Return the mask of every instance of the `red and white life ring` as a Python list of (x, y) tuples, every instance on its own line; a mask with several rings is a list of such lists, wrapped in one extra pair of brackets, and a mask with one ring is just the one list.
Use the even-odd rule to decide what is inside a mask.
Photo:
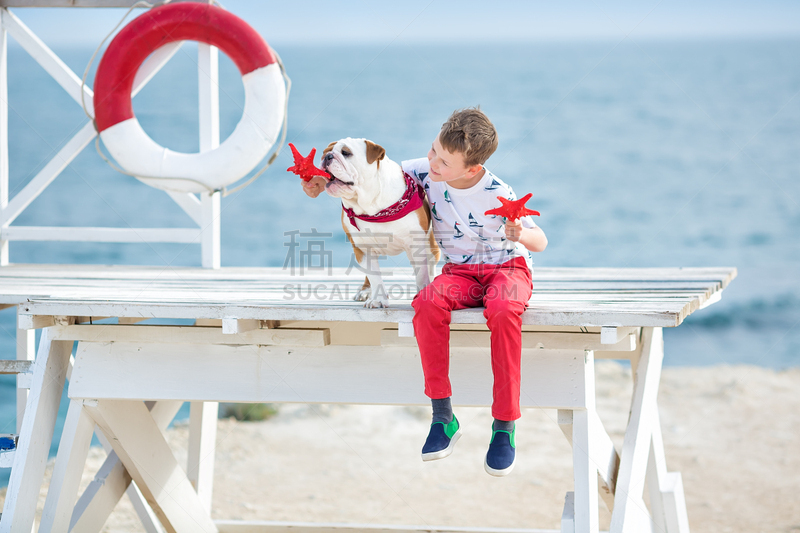
[[(219, 189), (244, 177), (262, 160), (276, 140), (284, 120), (286, 93), (286, 86), (276, 57), (262, 37), (245, 21), (216, 6), (197, 2), (182, 2), (154, 8), (130, 22), (113, 39), (99, 64), (94, 83), (94, 98), (95, 122), (101, 138), (111, 155), (125, 171), (160, 189), (183, 192), (200, 192)], [(133, 111), (131, 96), (134, 79), (139, 67), (152, 52), (171, 42), (185, 40), (199, 41), (217, 47), (231, 58), (242, 74), (245, 96), (245, 103), (242, 118), (231, 135), (217, 148), (207, 152), (190, 154), (172, 151), (153, 141), (142, 128)]]

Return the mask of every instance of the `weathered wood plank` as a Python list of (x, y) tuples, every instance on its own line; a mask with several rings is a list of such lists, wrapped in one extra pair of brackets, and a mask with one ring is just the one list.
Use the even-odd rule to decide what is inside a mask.
[[(182, 268), (122, 267), (51, 265), (10, 265), (0, 268), (0, 302), (25, 303), (34, 314), (70, 314), (139, 317), (256, 320), (324, 320), (408, 323), (411, 315), (410, 299), (416, 291), (410, 269), (399, 269), (389, 282), (402, 290), (386, 310), (367, 310), (348, 298), (361, 286), (361, 273), (334, 268), (331, 274), (299, 277), (279, 268), (227, 268), (218, 270)], [(689, 314), (717, 300), (720, 292), (736, 275), (736, 270), (729, 268), (701, 269), (537, 269), (535, 273), (535, 291), (522, 322), (526, 324), (559, 326), (652, 327), (670, 327), (678, 325)], [(454, 312), (453, 323), (484, 323), (481, 309)]]
[[(369, 309), (349, 303), (338, 305), (329, 302), (327, 306), (303, 304), (283, 305), (265, 303), (243, 305), (219, 303), (195, 302), (170, 303), (154, 301), (117, 303), (113, 302), (56, 300), (36, 300), (20, 304), (24, 313), (40, 315), (92, 315), (187, 319), (236, 317), (243, 319), (272, 320), (306, 320), (398, 323), (412, 321), (413, 309), (408, 305), (379, 309)], [(659, 306), (612, 304), (604, 306), (581, 306), (571, 309), (565, 306), (532, 306), (523, 315), (523, 324), (563, 326), (605, 326), (612, 324), (618, 327), (675, 327), (692, 311), (685, 306)], [(482, 308), (453, 311), (452, 323), (476, 324), (485, 323)]]
[(321, 347), (330, 344), (330, 329), (259, 329), (237, 334), (224, 334), (221, 327), (186, 326), (133, 325), (73, 325), (56, 328), (53, 334), (57, 339), (95, 342), (130, 341), (141, 340), (145, 335), (152, 342), (227, 344), (249, 344)]
[[(371, 346), (330, 346), (323, 349), (297, 349), (292, 347), (173, 344), (168, 345), (133, 343), (83, 343), (79, 345), (69, 389), (70, 398), (143, 399), (201, 401), (334, 403), (416, 405), (430, 405), (422, 390), (422, 373), (416, 349), (389, 347), (377, 351)], [(582, 381), (585, 368), (583, 351), (526, 351), (522, 358), (522, 406), (535, 407), (582, 408), (587, 400), (582, 389), (574, 384)], [(454, 404), (486, 406), (491, 404), (492, 376), (489, 356), (486, 349), (464, 348), (453, 354), (451, 365), (451, 379), (454, 385)]]
[(402, 525), (343, 523), (257, 521), (233, 520), (214, 520), (221, 533), (319, 533), (324, 532), (347, 533), (399, 533), (403, 532), (414, 533), (559, 533), (555, 530), (512, 528), (478, 527), (460, 527), (425, 525)]
[[(522, 337), (523, 350), (540, 350), (544, 349), (577, 350), (633, 351), (636, 346), (636, 336), (632, 333), (627, 335), (615, 345), (602, 344), (600, 334), (594, 333), (545, 333), (523, 332)], [(466, 348), (490, 348), (490, 333), (486, 331), (451, 331), (450, 338), (450, 348)], [(417, 347), (416, 339), (398, 336), (398, 330), (385, 329), (381, 335), (381, 346), (398, 346)]]
[(127, 228), (63, 227), (25, 226), (12, 226), (0, 229), (0, 238), (10, 241), (18, 240), (25, 241), (75, 241), (117, 243), (180, 243), (189, 244), (196, 243), (202, 234), (199, 228)]
[(0, 374), (13, 374), (28, 373), (32, 372), (33, 361), (25, 360), (0, 360)]

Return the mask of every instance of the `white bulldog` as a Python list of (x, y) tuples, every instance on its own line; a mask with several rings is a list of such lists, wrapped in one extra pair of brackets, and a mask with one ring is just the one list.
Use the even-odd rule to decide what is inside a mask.
[(365, 307), (388, 307), (388, 298), (379, 269), (378, 257), (396, 255), (405, 252), (415, 272), (417, 291), (430, 283), (435, 275), (434, 268), (440, 257), (440, 252), (434, 239), (430, 211), (424, 192), (413, 178), (405, 176), (400, 165), (386, 157), (384, 148), (366, 139), (345, 138), (330, 144), (322, 153), (322, 168), (332, 175), (325, 187), (327, 194), (341, 199), (343, 206), (342, 225), (353, 247), (357, 262), (367, 273), (365, 283), (355, 299), (365, 301)]

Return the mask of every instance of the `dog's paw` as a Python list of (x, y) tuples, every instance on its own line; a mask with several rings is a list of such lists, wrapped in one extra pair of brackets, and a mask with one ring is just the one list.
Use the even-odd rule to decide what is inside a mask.
[(377, 298), (373, 299), (371, 298), (366, 300), (364, 307), (369, 308), (388, 308), (389, 304), (388, 299), (382, 298)]
[(354, 301), (365, 301), (369, 300), (371, 293), (370, 289), (368, 288), (364, 288), (359, 291), (354, 297)]

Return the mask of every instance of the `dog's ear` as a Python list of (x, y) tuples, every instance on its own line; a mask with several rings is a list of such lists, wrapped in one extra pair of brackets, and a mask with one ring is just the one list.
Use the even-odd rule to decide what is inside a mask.
[(332, 142), (323, 150), (322, 154), (325, 155), (332, 150), (336, 143), (336, 141), (333, 142)]
[(385, 149), (369, 140), (365, 140), (366, 146), (366, 150), (367, 160), (368, 164), (372, 164), (373, 162), (382, 160), (385, 155)]

